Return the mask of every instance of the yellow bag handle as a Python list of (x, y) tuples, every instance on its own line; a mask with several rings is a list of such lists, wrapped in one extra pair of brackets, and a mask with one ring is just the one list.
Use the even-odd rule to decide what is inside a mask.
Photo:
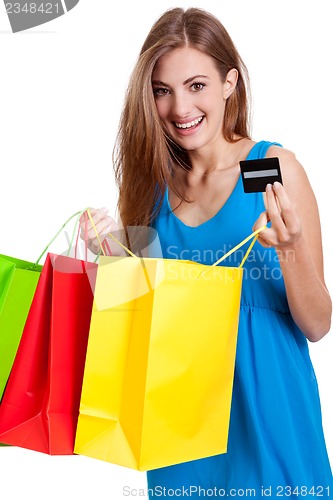
[[(90, 209), (87, 209), (87, 213), (95, 233), (102, 252), (105, 257), (105, 252), (101, 241), (95, 225), (91, 215)], [(118, 244), (131, 256), (135, 258), (140, 259), (139, 258), (120, 242), (112, 233), (108, 233), (109, 236)]]
[(259, 233), (267, 228), (266, 224), (256, 230), (252, 234), (247, 237), (232, 249), (222, 256), (219, 260), (215, 262), (212, 266), (216, 266), (223, 261), (232, 254), (253, 238), (253, 240), (249, 246), (249, 247), (239, 267), (242, 268), (249, 254), (258, 238)]
[(198, 278), (201, 277), (209, 271), (215, 266), (216, 266), (223, 261), (232, 254), (253, 238), (253, 239), (246, 252), (239, 267), (240, 268), (242, 268), (249, 254), (258, 238), (259, 233), (267, 228), (266, 224), (252, 233), (233, 248), (225, 254), (218, 260), (206, 269), (204, 270), (200, 273), (199, 274)]
[[(117, 243), (131, 256), (137, 259), (141, 260), (141, 262), (148, 287), (149, 287), (149, 292), (153, 290), (145, 264), (144, 259), (137, 256), (133, 253), (116, 238), (112, 233), (108, 233), (109, 236)], [(98, 240), (100, 246), (104, 256), (105, 256), (105, 252), (103, 248), (102, 243), (99, 236), (95, 225), (91, 215), (89, 208), (87, 211), (88, 215), (89, 218)]]
[[(232, 249), (225, 254), (210, 267), (216, 266), (223, 261), (232, 254), (253, 238), (253, 239), (247, 250), (243, 259), (239, 267), (242, 268), (249, 254), (258, 238), (259, 233), (268, 227), (265, 225), (256, 230), (252, 234), (247, 237)], [(104, 256), (105, 256), (105, 252), (102, 245), (100, 238), (93, 220), (89, 209), (87, 209), (88, 216), (96, 235), (98, 241)], [(107, 234), (118, 244), (131, 256), (138, 259), (142, 260), (133, 253), (116, 238), (111, 232)]]

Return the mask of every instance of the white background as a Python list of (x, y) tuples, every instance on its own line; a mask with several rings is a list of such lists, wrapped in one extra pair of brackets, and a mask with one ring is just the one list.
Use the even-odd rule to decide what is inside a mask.
[[(117, 193), (114, 187), (111, 156), (124, 94), (130, 73), (144, 39), (153, 22), (166, 8), (196, 6), (204, 8), (219, 17), (231, 35), (248, 67), (252, 83), (254, 114), (253, 139), (278, 141), (295, 152), (307, 172), (318, 200), (322, 223), (327, 285), (333, 292), (332, 251), (332, 192), (330, 172), (332, 165), (331, 141), (332, 133), (331, 51), (333, 46), (329, 0), (301, 0), (270, 2), (266, 0), (202, 1), (117, 2), (109, 0), (82, 0), (73, 10), (52, 22), (26, 32), (12, 34), (4, 9), (0, 4), (0, 52), (1, 56), (0, 101), (0, 208), (1, 212), (0, 253), (34, 261), (61, 224), (73, 213), (88, 206), (109, 207), (111, 215), (115, 214)], [(1, 497), (5, 499), (96, 499), (100, 500), (125, 498), (121, 489), (126, 485), (134, 489), (145, 488), (145, 474), (84, 457), (52, 457), (16, 448), (0, 448)], [(333, 463), (332, 334), (310, 348), (320, 388), (325, 433), (330, 457)], [(65, 238), (51, 248), (56, 252), (64, 249)]]

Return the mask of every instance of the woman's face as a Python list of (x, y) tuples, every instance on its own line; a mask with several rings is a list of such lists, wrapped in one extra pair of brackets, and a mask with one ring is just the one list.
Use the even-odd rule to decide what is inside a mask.
[(201, 150), (206, 147), (211, 147), (223, 141), (222, 130), (226, 101), (234, 89), (237, 82), (237, 70), (231, 70), (228, 74), (224, 84), (212, 58), (196, 49), (189, 47), (183, 47), (172, 51), (160, 57), (153, 72), (152, 82), (156, 105), (158, 113), (169, 136), (183, 148), (189, 151)]

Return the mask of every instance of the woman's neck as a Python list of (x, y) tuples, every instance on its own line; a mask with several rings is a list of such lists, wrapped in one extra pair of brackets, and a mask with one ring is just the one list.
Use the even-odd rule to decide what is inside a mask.
[(213, 174), (219, 171), (234, 167), (242, 159), (246, 156), (245, 151), (247, 151), (252, 143), (251, 140), (242, 138), (236, 142), (231, 143), (223, 139), (214, 147), (208, 146), (199, 150), (189, 151), (189, 156), (191, 163), (191, 175), (202, 176), (202, 177)]

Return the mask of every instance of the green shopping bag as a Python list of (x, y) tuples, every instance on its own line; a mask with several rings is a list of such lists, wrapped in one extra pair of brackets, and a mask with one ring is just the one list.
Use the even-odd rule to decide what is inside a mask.
[(39, 278), (42, 266), (25, 261), (3, 255), (0, 255), (0, 400), (1, 400), (19, 344), (26, 320)]

